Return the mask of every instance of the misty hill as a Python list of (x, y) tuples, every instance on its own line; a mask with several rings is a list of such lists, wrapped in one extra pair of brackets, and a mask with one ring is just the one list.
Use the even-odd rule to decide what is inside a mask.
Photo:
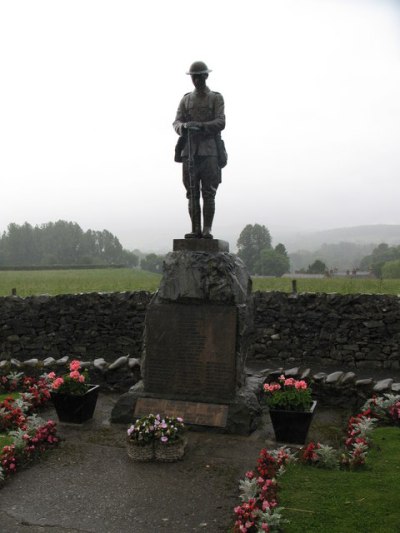
[(369, 225), (344, 228), (339, 228), (322, 231), (288, 235), (284, 242), (290, 252), (291, 271), (305, 269), (317, 259), (322, 260), (330, 270), (336, 268), (343, 271), (359, 268), (361, 261), (367, 256), (381, 243), (386, 243), (390, 246), (400, 244), (400, 225)]
[(400, 225), (366, 225), (361, 226), (338, 228), (313, 232), (304, 232), (293, 234), (287, 234), (284, 238), (283, 242), (288, 250), (292, 252), (303, 250), (314, 251), (325, 244), (335, 244), (344, 242), (365, 245), (377, 245), (384, 242), (390, 245), (400, 244)]

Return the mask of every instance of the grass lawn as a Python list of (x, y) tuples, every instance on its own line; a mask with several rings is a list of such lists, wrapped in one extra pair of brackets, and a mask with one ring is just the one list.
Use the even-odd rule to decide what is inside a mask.
[(0, 450), (5, 446), (10, 445), (12, 442), (12, 438), (7, 435), (8, 434), (0, 433)]
[(372, 434), (373, 446), (368, 454), (367, 465), (364, 469), (352, 472), (344, 471), (332, 471), (296, 464), (290, 466), (280, 481), (282, 489), (279, 494), (280, 505), (285, 507), (284, 516), (292, 522), (284, 527), (285, 533), (400, 533), (400, 429), (395, 427), (376, 428)]
[(10, 392), (8, 393), (0, 394), (0, 402), (1, 402), (6, 398), (11, 397), (15, 399), (20, 397), (20, 393), (16, 392)]

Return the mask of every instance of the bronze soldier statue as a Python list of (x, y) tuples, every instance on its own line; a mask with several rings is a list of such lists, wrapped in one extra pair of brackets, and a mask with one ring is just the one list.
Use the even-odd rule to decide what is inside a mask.
[[(215, 209), (215, 197), (218, 186), (221, 181), (221, 168), (227, 163), (223, 159), (223, 155), (226, 154), (220, 135), (225, 126), (224, 101), (221, 94), (210, 90), (206, 83), (208, 75), (211, 71), (203, 61), (196, 61), (190, 67), (188, 74), (191, 78), (195, 88), (193, 92), (185, 94), (181, 99), (173, 126), (179, 137), (175, 160), (183, 163), (183, 182), (186, 189), (189, 202), (189, 212), (192, 224), (192, 232), (185, 235), (185, 238), (200, 238), (213, 239), (211, 232)], [(203, 199), (203, 229), (201, 225), (200, 191)]]

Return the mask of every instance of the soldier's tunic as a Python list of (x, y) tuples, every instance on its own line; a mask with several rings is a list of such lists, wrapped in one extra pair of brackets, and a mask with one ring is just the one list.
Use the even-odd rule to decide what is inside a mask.
[[(173, 127), (180, 136), (188, 132), (183, 127), (184, 123), (193, 121), (202, 123), (201, 132), (190, 132), (192, 154), (194, 158), (194, 195), (197, 200), (200, 196), (200, 183), (203, 199), (214, 199), (218, 186), (221, 181), (221, 170), (218, 165), (218, 156), (215, 138), (225, 127), (224, 101), (222, 95), (207, 88), (200, 91), (196, 89), (192, 92), (184, 95), (179, 105)], [(187, 199), (190, 195), (188, 163), (189, 151), (188, 141), (182, 150), (183, 166), (183, 180), (187, 193)]]

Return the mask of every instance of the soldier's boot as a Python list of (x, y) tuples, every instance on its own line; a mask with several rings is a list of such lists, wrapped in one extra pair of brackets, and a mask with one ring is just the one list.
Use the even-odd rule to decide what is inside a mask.
[(191, 207), (191, 203), (189, 200), (189, 212), (192, 224), (192, 232), (185, 234), (185, 239), (197, 238), (201, 238), (202, 234), (201, 233), (201, 216), (200, 203), (200, 199), (195, 199), (193, 203), (193, 210)]
[(215, 201), (212, 197), (212, 199), (205, 199), (203, 207), (203, 238), (208, 239), (213, 239), (213, 234), (212, 236), (211, 231), (215, 210)]

